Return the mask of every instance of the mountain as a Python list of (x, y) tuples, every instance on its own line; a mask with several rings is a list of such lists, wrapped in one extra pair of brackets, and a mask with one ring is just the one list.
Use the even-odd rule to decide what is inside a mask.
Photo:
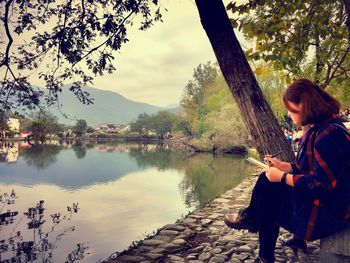
[(168, 109), (177, 108), (179, 107), (179, 104), (177, 103), (173, 103), (168, 105), (164, 108)]
[[(65, 85), (62, 90), (59, 101), (62, 113), (60, 112), (57, 106), (52, 107), (48, 109), (58, 117), (60, 123), (69, 124), (75, 124), (77, 119), (82, 119), (86, 120), (89, 126), (96, 126), (102, 123), (126, 124), (136, 119), (140, 113), (144, 113), (151, 114), (156, 113), (161, 110), (173, 110), (151, 105), (146, 103), (136, 102), (128, 99), (116, 92), (107, 91), (89, 87), (85, 87), (84, 90), (87, 91), (94, 100), (94, 104), (86, 105), (82, 104), (69, 89), (70, 85)], [(68, 115), (68, 119), (61, 114), (63, 113)]]

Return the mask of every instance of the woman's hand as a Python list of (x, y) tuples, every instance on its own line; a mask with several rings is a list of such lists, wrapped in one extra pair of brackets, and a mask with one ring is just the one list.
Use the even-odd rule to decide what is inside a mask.
[(270, 167), (274, 167), (284, 172), (291, 172), (291, 164), (286, 162), (284, 162), (276, 158), (272, 158), (268, 155), (266, 155), (265, 160), (268, 163)]
[(280, 170), (281, 170), (281, 167), (283, 162), (277, 158), (274, 157), (272, 158), (268, 155), (265, 156), (265, 161), (270, 165), (268, 166), (274, 167)]
[(274, 167), (269, 167), (266, 171), (266, 176), (270, 182), (281, 182), (281, 179), (284, 172)]

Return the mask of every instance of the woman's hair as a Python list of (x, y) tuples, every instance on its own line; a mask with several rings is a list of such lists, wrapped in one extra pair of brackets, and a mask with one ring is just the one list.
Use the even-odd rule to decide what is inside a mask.
[(301, 111), (299, 112), (301, 116), (301, 123), (303, 126), (309, 124), (317, 124), (321, 123), (326, 120), (339, 113), (340, 107), (340, 103), (334, 98), (318, 86), (311, 81), (307, 79), (298, 79), (288, 86), (287, 90), (283, 93), (283, 102), (286, 108), (291, 112), (296, 112), (291, 107), (289, 103), (290, 102), (297, 104), (301, 104)]

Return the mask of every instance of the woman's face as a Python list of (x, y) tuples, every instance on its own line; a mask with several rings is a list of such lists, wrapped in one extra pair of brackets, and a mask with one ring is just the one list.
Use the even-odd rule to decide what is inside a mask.
[(301, 104), (298, 104), (288, 101), (289, 107), (291, 109), (287, 109), (288, 113), (288, 114), (292, 120), (295, 125), (300, 126), (302, 125), (300, 111), (301, 113)]

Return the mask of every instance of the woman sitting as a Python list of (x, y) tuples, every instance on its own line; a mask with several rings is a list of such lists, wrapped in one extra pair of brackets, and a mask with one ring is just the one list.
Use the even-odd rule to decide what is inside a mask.
[(350, 138), (349, 133), (340, 120), (335, 116), (339, 113), (340, 103), (308, 79), (298, 79), (288, 87), (283, 96), (283, 102), (294, 124), (298, 126), (304, 126), (304, 132), (300, 144), (295, 163), (284, 162), (276, 158), (267, 157), (270, 167), (260, 175), (253, 190), (249, 206), (239, 212), (238, 216), (231, 214), (225, 215), (225, 222), (229, 227), (237, 229), (247, 229), (253, 232), (258, 231), (260, 248), (259, 255), (255, 262), (274, 262), (274, 252), (280, 225), (295, 235), (292, 239), (283, 241), (285, 245), (300, 248), (306, 248), (305, 240), (313, 240), (323, 238), (350, 226)]

